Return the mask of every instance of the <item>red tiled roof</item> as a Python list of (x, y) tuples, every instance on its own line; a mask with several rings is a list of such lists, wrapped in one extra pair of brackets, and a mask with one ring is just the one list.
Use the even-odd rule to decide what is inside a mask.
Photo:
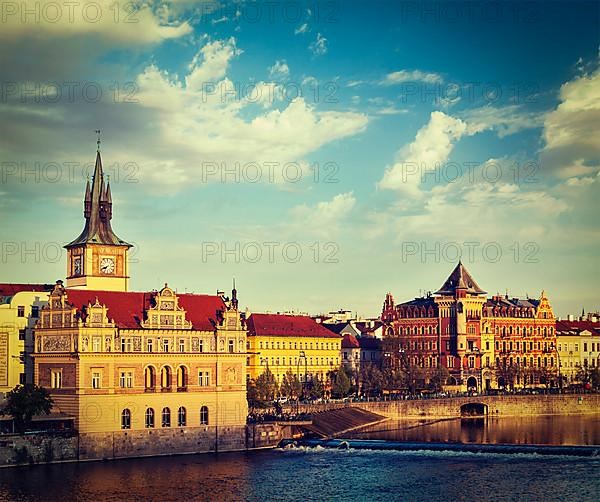
[(339, 339), (340, 336), (328, 330), (308, 316), (296, 316), (290, 315), (253, 313), (249, 318), (247, 323), (250, 336), (284, 336), (307, 337), (334, 338)]
[(349, 334), (345, 334), (343, 337), (341, 345), (342, 349), (343, 348), (351, 349), (360, 347), (359, 343), (357, 339), (354, 335)]
[(46, 291), (48, 292), (52, 290), (54, 285), (48, 284), (35, 284), (13, 283), (0, 283), (0, 296), (13, 296), (17, 293), (23, 291), (45, 292)]
[[(108, 308), (108, 317), (113, 320), (119, 328), (125, 328), (136, 329), (141, 327), (141, 323), (144, 319), (144, 312), (150, 307), (153, 293), (135, 292), (121, 292), (66, 289), (68, 302), (80, 310), (89, 303), (95, 303), (96, 298)], [(186, 318), (191, 322), (194, 330), (213, 331), (217, 316), (217, 311), (226, 308), (221, 297), (212, 295), (178, 294), (179, 304), (186, 312)]]
[(590, 321), (575, 321), (561, 320), (556, 322), (556, 329), (557, 333), (569, 331), (574, 331), (578, 333), (584, 330), (587, 330), (593, 333), (600, 333), (600, 323), (594, 323)]

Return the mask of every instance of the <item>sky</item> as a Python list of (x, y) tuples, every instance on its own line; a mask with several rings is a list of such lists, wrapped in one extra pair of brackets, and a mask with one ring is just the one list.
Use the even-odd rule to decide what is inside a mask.
[(96, 152), (96, 130), (101, 130), (101, 153), (113, 194), (113, 228), (119, 237), (132, 244), (130, 288), (150, 291), (166, 283), (181, 292), (212, 293), (230, 288), (234, 277), (242, 306), (254, 311), (326, 312), (344, 307), (365, 316), (378, 315), (388, 290), (399, 303), (438, 289), (460, 259), (487, 293), (536, 298), (545, 290), (558, 316), (600, 309), (600, 202), (600, 6), (594, 1), (396, 1), (392, 2), (290, 1), (256, 2), (227, 1), (63, 2), (3, 2), (0, 36), (1, 93), (0, 98), (0, 282), (52, 282), (66, 275), (65, 245), (83, 229), (83, 193)]

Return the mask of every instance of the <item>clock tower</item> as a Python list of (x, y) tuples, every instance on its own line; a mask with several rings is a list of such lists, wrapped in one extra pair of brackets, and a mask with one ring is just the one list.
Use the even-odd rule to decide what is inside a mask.
[(127, 254), (131, 245), (117, 237), (111, 228), (112, 210), (111, 188), (108, 179), (105, 185), (100, 151), (98, 146), (91, 188), (89, 180), (87, 181), (84, 202), (84, 208), (85, 226), (81, 234), (74, 240), (65, 246), (67, 250), (67, 287), (72, 288), (111, 291), (128, 291), (128, 265)]

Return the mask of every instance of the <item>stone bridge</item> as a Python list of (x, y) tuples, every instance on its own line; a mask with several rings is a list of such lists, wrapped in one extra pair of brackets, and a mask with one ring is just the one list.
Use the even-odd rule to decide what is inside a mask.
[(393, 419), (433, 417), (438, 418), (455, 418), (463, 416), (479, 416), (483, 415), (498, 416), (539, 415), (596, 414), (600, 414), (600, 394), (586, 394), (578, 395), (571, 394), (567, 395), (513, 395), (462, 397), (431, 399), (401, 400), (341, 403), (328, 403), (316, 405), (301, 405), (299, 410), (311, 413), (346, 407), (355, 407)]

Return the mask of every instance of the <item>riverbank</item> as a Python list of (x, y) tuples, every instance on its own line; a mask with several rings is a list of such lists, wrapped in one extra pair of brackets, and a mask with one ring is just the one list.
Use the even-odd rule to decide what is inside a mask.
[[(300, 405), (299, 411), (309, 413), (313, 413), (347, 407), (356, 407), (394, 420), (424, 418), (456, 418), (475, 414), (486, 416), (522, 416), (600, 414), (600, 394), (566, 394), (564, 395), (512, 395), (490, 396), (471, 396), (447, 398), (402, 400), (338, 403), (329, 403), (305, 405)], [(472, 405), (480, 405), (479, 409)]]

